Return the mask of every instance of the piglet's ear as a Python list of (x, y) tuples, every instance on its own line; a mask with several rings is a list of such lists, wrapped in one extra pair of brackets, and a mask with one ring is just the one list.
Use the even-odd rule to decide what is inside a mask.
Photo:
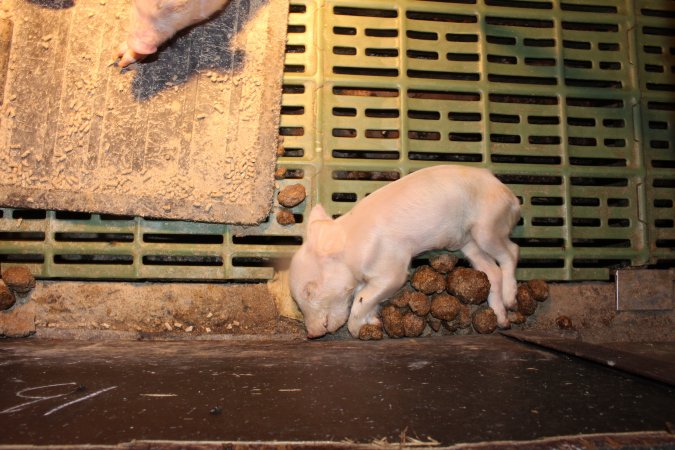
[(313, 221), (324, 220), (331, 220), (330, 216), (326, 213), (323, 207), (319, 204), (315, 205), (317, 206), (314, 206), (311, 212), (308, 220), (308, 224), (311, 225)]
[(307, 231), (307, 244), (310, 249), (320, 256), (333, 256), (341, 253), (344, 249), (346, 241), (346, 236), (344, 231), (341, 226), (328, 216), (321, 205), (315, 206), (310, 214)]

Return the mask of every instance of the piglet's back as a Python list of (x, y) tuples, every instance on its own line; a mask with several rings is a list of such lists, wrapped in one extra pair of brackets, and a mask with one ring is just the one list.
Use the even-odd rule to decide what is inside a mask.
[(438, 248), (461, 248), (466, 242), (467, 232), (477, 220), (486, 216), (486, 209), (501, 208), (510, 219), (509, 229), (518, 219), (518, 200), (489, 170), (474, 167), (451, 165), (443, 165), (425, 168), (408, 175), (377, 190), (362, 200), (347, 214), (339, 219), (348, 229), (348, 235), (354, 238), (375, 234), (382, 240), (408, 247), (412, 253)]
[[(363, 199), (355, 208), (369, 215), (375, 212), (388, 215), (393, 218), (401, 213), (423, 212), (427, 215), (431, 213), (431, 208), (444, 208), (448, 207), (463, 209), (468, 206), (468, 210), (476, 208), (484, 195), (495, 195), (495, 190), (508, 198), (507, 202), (516, 197), (488, 170), (474, 167), (453, 165), (441, 165), (421, 169), (410, 174), (375, 191)], [(453, 213), (463, 213), (455, 209)]]

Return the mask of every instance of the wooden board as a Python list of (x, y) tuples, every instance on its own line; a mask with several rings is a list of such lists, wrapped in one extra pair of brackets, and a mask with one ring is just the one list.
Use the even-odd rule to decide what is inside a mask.
[(288, 0), (233, 0), (221, 13), (205, 23), (180, 33), (154, 56), (126, 71), (111, 64), (113, 51), (127, 37), (129, 0), (30, 1), (8, 0), (4, 20), (14, 27), (0, 121), (0, 206), (97, 212), (188, 220), (245, 224), (260, 223), (267, 215), (272, 203)]

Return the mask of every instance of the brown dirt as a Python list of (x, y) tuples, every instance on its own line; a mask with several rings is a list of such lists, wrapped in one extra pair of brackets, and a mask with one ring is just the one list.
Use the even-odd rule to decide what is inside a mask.
[(359, 332), (359, 336), (358, 336), (360, 340), (381, 340), (383, 337), (383, 332), (381, 326), (367, 324), (362, 326)]
[(519, 325), (525, 323), (527, 319), (527, 316), (526, 316), (520, 312), (516, 311), (509, 311), (508, 314), (508, 319), (511, 324)]
[(403, 315), (397, 308), (392, 305), (387, 305), (381, 311), (381, 316), (385, 332), (392, 338), (399, 338), (405, 336), (405, 330), (403, 324)]
[(409, 300), (412, 293), (415, 292), (407, 288), (401, 290), (389, 300), (389, 303), (399, 308), (404, 308), (408, 306)]
[(35, 287), (36, 280), (28, 268), (24, 266), (14, 266), (3, 270), (2, 275), (2, 279), (9, 288), (17, 293), (24, 294), (28, 292)]
[(285, 207), (290, 208), (294, 207), (300, 204), (305, 199), (306, 195), (306, 191), (304, 185), (300, 184), (293, 184), (285, 187), (279, 192), (277, 198), (280, 204)]
[(443, 275), (435, 271), (429, 266), (425, 265), (418, 268), (414, 273), (411, 279), (411, 285), (417, 290), (425, 294), (441, 293), (445, 288), (445, 280)]
[(450, 272), (447, 278), (447, 288), (448, 292), (456, 296), (465, 303), (472, 304), (480, 304), (486, 301), (490, 290), (490, 284), (487, 277), (484, 273), (473, 269), (460, 267)]
[(474, 328), (478, 333), (483, 334), (489, 334), (495, 331), (497, 327), (497, 318), (493, 310), (488, 307), (484, 307), (486, 308), (481, 308), (475, 311), (472, 318), (472, 324)]
[(452, 321), (460, 312), (460, 301), (455, 297), (445, 293), (444, 293), (433, 296), (430, 310), (432, 316), (438, 319), (446, 321)]
[(468, 329), (471, 325), (472, 321), (472, 312), (471, 308), (467, 305), (460, 303), (459, 314), (451, 321), (444, 321), (443, 324), (446, 329), (450, 331), (455, 332), (458, 330)]
[(16, 300), (14, 293), (10, 290), (2, 280), (0, 280), (0, 310), (4, 311), (10, 308), (15, 304)]
[(558, 328), (562, 330), (570, 330), (574, 329), (573, 323), (569, 317), (562, 315), (556, 318), (555, 322)]
[(423, 317), (430, 313), (431, 307), (431, 302), (428, 296), (422, 293), (418, 292), (412, 292), (409, 297), (408, 305), (414, 314)]
[(446, 274), (454, 269), (459, 259), (458, 257), (449, 253), (444, 253), (435, 256), (430, 259), (430, 266), (435, 270), (440, 273)]
[(411, 312), (408, 312), (403, 317), (403, 322), (404, 332), (406, 337), (417, 337), (421, 335), (425, 329), (426, 323), (425, 319)]
[(542, 302), (547, 300), (549, 296), (549, 291), (548, 284), (544, 280), (538, 279), (533, 280), (528, 280), (527, 284), (531, 291), (534, 299), (539, 302)]
[(530, 288), (527, 284), (523, 283), (518, 286), (516, 298), (517, 302), (517, 310), (525, 316), (529, 316), (535, 313), (537, 307), (537, 303), (532, 292)]
[(292, 225), (296, 223), (295, 218), (291, 210), (285, 209), (280, 209), (276, 214), (276, 218), (277, 222), (281, 225)]

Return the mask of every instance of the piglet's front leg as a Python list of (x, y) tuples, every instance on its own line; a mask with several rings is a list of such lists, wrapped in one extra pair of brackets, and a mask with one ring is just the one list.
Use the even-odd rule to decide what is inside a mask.
[(378, 310), (378, 306), (380, 302), (381, 296), (378, 295), (368, 296), (368, 289), (364, 288), (361, 292), (358, 292), (354, 298), (354, 302), (352, 306), (348, 322), (348, 327), (350, 334), (354, 337), (358, 337), (360, 329), (367, 324), (379, 325), (381, 322), (377, 316)]
[(369, 281), (363, 288), (356, 292), (348, 321), (348, 327), (350, 334), (354, 337), (358, 337), (361, 327), (366, 324), (381, 325), (381, 320), (377, 317), (379, 304), (384, 301), (396, 292), (405, 282), (406, 272), (404, 271), (398, 276), (385, 279), (381, 278)]

